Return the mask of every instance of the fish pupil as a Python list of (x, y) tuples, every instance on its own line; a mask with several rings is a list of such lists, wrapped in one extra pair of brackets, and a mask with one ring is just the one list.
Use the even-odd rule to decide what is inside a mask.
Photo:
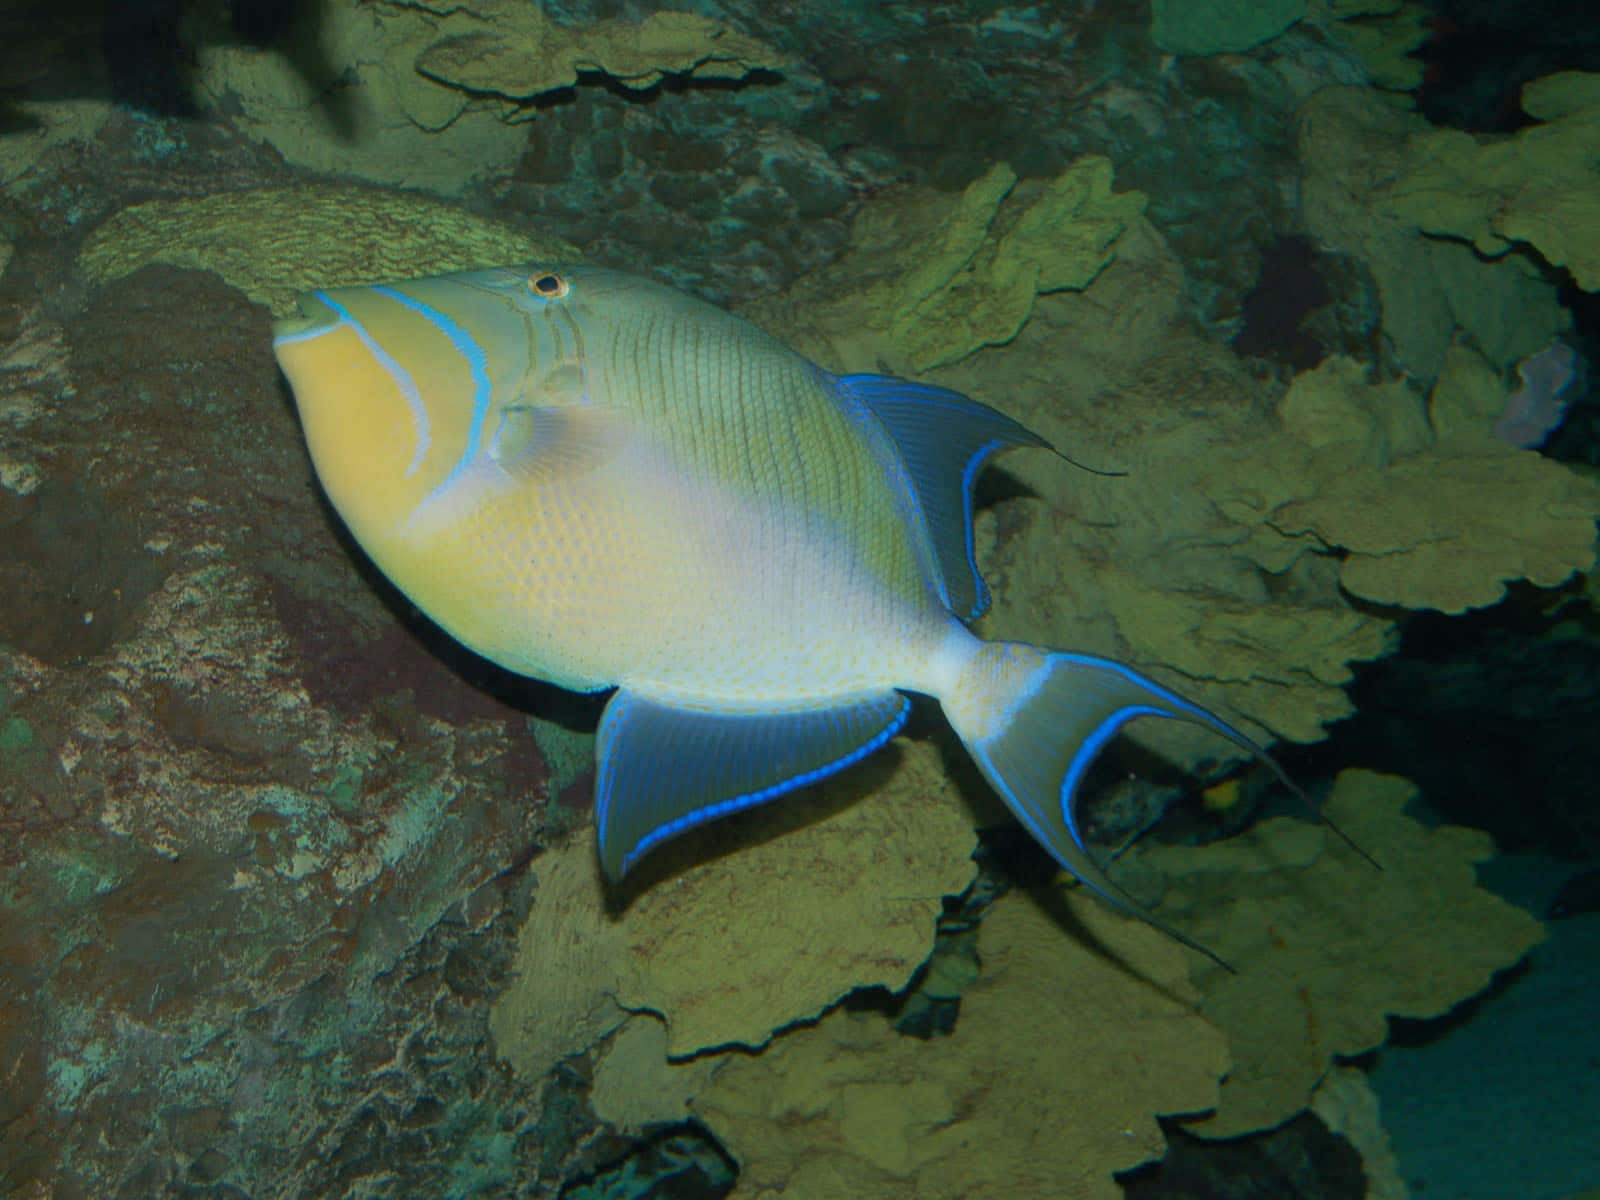
[(534, 276), (530, 281), (530, 285), (533, 291), (542, 297), (551, 298), (559, 298), (567, 294), (569, 287), (568, 283), (562, 276), (552, 273), (542, 273)]

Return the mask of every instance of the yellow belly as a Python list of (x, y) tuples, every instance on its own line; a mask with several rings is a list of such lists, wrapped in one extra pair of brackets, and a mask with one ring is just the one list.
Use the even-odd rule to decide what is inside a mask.
[[(858, 550), (862, 529), (835, 529), (804, 513), (769, 509), (685, 478), (643, 445), (600, 470), (556, 487), (512, 490), (493, 496), (458, 522), (373, 552), (381, 568), (454, 637), (491, 660), (520, 673), (583, 690), (623, 683), (642, 694), (719, 704), (798, 702), (895, 686), (915, 686), (924, 661), (952, 621), (920, 584), (910, 548), (879, 544), (865, 555)], [(903, 537), (903, 530), (887, 522), (882, 537)]]

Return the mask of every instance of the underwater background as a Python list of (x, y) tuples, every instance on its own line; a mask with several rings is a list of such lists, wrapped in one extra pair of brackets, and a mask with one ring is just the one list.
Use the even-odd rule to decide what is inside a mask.
[[(23, 1197), (1395, 1197), (1535, 1200), (1600, 1195), (1600, 642), (1594, 520), (1600, 513), (1600, 10), (1581, 0), (1080, 0), (1050, 4), (441, 0), (6, 0), (0, 34), (0, 1195)], [(1099, 475), (1019, 455), (979, 483), (978, 557), (996, 600), (980, 631), (1119, 658), (1216, 710), (1265, 742), (1383, 869), (1362, 862), (1261, 773), (1197, 733), (1129, 727), (1091, 779), (1088, 825), (1122, 886), (1236, 967), (1232, 974), (1068, 887), (999, 806), (935, 714), (859, 770), (674, 843), (621, 905), (601, 889), (592, 846), (593, 732), (600, 702), (505, 674), (451, 644), (364, 560), (320, 494), (269, 338), (297, 290), (544, 259), (584, 259), (651, 275), (742, 313), (831, 371), (888, 371), (953, 387), (1019, 418)]]

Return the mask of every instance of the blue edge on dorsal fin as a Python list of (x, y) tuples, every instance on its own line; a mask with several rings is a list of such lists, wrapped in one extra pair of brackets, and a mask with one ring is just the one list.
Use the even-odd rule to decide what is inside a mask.
[(859, 374), (828, 378), (847, 411), (885, 436), (896, 453), (880, 453), (891, 476), (899, 482), (907, 514), (923, 541), (944, 604), (956, 617), (969, 622), (986, 610), (990, 598), (973, 556), (972, 499), (975, 481), (988, 460), (1004, 449), (1029, 446), (1051, 448), (1048, 442), (1005, 415), (958, 392), (881, 375)]

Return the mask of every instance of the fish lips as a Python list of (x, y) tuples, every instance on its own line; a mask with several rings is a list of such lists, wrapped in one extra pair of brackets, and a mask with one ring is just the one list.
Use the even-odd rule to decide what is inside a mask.
[(306, 292), (298, 295), (295, 301), (300, 313), (275, 321), (273, 325), (273, 341), (275, 346), (296, 341), (325, 332), (337, 324), (342, 319), (342, 315), (321, 292)]

